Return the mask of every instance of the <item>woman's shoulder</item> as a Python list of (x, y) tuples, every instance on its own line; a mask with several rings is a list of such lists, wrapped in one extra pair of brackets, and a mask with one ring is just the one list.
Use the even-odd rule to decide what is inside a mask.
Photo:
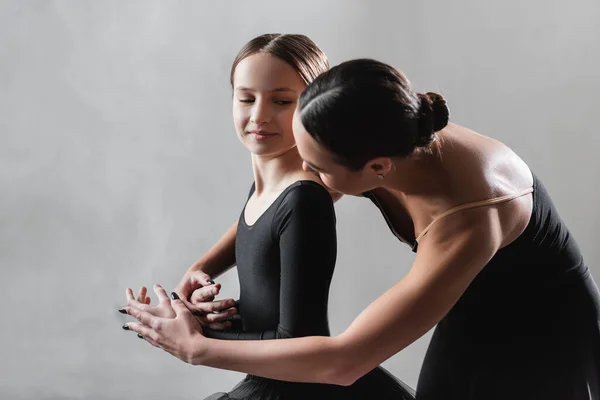
[[(446, 188), (440, 189), (441, 206), (434, 215), (423, 219), (420, 224), (420, 237), (430, 227), (445, 234), (471, 228), (483, 224), (483, 220), (491, 218), (501, 233), (503, 246), (509, 243), (521, 234), (527, 225), (532, 211), (532, 197), (526, 195), (531, 193), (533, 185), (533, 175), (528, 166), (512, 149), (500, 141), (462, 127), (452, 127), (451, 131), (440, 138), (439, 153), (447, 182)], [(480, 217), (481, 224), (477, 222)]]
[(441, 137), (439, 151), (439, 156), (443, 163), (449, 179), (451, 194), (457, 204), (483, 200), (508, 195), (528, 188), (533, 185), (533, 176), (527, 164), (508, 146), (499, 140), (473, 131), (467, 128), (453, 125), (450, 130)]

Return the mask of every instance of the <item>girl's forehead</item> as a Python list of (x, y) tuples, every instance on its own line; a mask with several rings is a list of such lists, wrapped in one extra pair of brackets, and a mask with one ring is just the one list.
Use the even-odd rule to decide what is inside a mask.
[(306, 85), (295, 69), (283, 60), (266, 54), (254, 54), (242, 60), (236, 67), (234, 74), (234, 88), (237, 90), (281, 91), (286, 88), (290, 91), (301, 92)]

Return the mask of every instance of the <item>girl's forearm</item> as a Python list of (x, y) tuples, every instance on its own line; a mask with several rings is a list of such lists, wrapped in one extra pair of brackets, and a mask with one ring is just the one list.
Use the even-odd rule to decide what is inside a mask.
[(254, 341), (238, 341), (234, 342), (202, 338), (202, 349), (194, 363), (216, 368), (231, 370), (284, 381), (323, 383), (342, 385), (348, 385), (352, 383), (351, 372), (351, 366), (345, 362), (344, 349), (339, 337), (320, 337), (315, 336), (309, 337), (262, 341), (258, 343)]

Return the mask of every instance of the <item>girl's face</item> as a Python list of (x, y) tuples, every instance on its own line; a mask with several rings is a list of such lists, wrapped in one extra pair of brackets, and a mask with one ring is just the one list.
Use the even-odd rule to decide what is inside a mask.
[(278, 58), (265, 54), (257, 53), (242, 60), (237, 66), (234, 73), (233, 117), (235, 128), (239, 138), (246, 148), (256, 155), (270, 157), (276, 157), (288, 151), (295, 146), (292, 128), (292, 121), (297, 99), (306, 85), (302, 78), (289, 64)]

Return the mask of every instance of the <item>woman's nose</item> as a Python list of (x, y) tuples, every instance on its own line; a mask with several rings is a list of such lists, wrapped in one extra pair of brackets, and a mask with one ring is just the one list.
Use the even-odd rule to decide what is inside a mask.
[(317, 176), (318, 176), (318, 173), (311, 168), (310, 167), (307, 163), (303, 161), (302, 163), (302, 167), (305, 172), (308, 172), (313, 174)]

